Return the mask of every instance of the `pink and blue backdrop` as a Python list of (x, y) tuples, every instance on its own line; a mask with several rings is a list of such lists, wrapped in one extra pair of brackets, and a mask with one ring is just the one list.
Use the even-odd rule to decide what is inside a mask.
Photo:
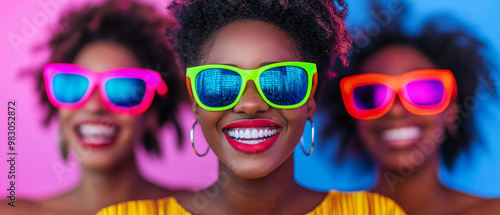
[[(38, 65), (46, 60), (47, 51), (33, 52), (32, 48), (38, 44), (43, 44), (51, 33), (51, 29), (56, 23), (62, 11), (84, 4), (100, 2), (101, 0), (22, 0), (13, 1), (0, 0), (0, 176), (0, 196), (6, 196), (8, 187), (7, 177), (9, 166), (7, 162), (7, 101), (16, 101), (16, 187), (17, 198), (39, 199), (63, 192), (78, 184), (79, 174), (78, 164), (73, 158), (67, 163), (63, 162), (56, 146), (57, 130), (56, 121), (46, 128), (41, 123), (44, 113), (35, 92), (33, 79), (19, 76), (22, 70)], [(488, 197), (500, 197), (500, 145), (496, 134), (499, 123), (500, 102), (491, 96), (478, 100), (476, 124), (480, 127), (480, 135), (483, 141), (474, 145), (469, 155), (463, 154), (458, 159), (457, 167), (452, 171), (440, 170), (440, 180), (451, 188), (476, 195)], [(158, 184), (172, 188), (200, 189), (212, 183), (217, 179), (217, 159), (211, 151), (205, 158), (196, 157), (189, 145), (189, 130), (194, 121), (189, 104), (185, 104), (179, 117), (185, 136), (185, 147), (179, 151), (175, 145), (175, 138), (169, 125), (161, 129), (163, 157), (157, 158), (147, 155), (141, 147), (137, 148), (138, 161), (141, 172), (146, 178)], [(500, 60), (497, 53), (500, 49), (500, 31), (497, 24), (500, 19), (500, 2), (483, 0), (474, 2), (463, 0), (444, 1), (426, 0), (413, 1), (399, 0), (382, 0), (383, 4), (405, 3), (410, 6), (408, 26), (404, 27), (409, 31), (417, 31), (424, 20), (438, 13), (446, 13), (459, 17), (465, 26), (473, 30), (473, 34), (484, 40), (487, 46), (487, 56), (499, 68)], [(351, 163), (334, 163), (332, 157), (336, 149), (335, 140), (322, 140), (316, 134), (316, 142), (329, 141), (333, 143), (316, 148), (312, 156), (306, 158), (298, 146), (295, 154), (296, 164), (296, 181), (307, 187), (323, 190), (333, 189), (346, 190), (368, 189), (375, 181), (373, 171), (362, 171), (354, 158)], [(349, 25), (366, 26), (374, 20), (368, 7), (369, 0), (346, 0), (350, 5)], [(159, 11), (166, 11), (167, 0), (142, 0), (156, 6)], [(322, 127), (323, 115), (319, 112), (315, 117), (316, 126), (318, 130)], [(207, 146), (198, 130), (197, 147), (202, 148)], [(307, 126), (305, 137), (310, 137)]]

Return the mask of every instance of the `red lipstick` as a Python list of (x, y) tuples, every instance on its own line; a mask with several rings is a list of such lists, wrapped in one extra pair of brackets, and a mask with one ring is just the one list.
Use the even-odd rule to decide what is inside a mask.
[(250, 154), (263, 152), (272, 146), (277, 140), (280, 134), (282, 127), (281, 125), (275, 122), (268, 120), (261, 120), (245, 120), (239, 121), (226, 125), (223, 129), (226, 138), (229, 144), (235, 149), (241, 152)]
[(77, 134), (78, 139), (82, 146), (89, 148), (104, 148), (109, 146), (114, 143), (117, 137), (120, 128), (116, 125), (108, 122), (98, 121), (86, 121), (78, 123), (75, 127), (75, 131)]

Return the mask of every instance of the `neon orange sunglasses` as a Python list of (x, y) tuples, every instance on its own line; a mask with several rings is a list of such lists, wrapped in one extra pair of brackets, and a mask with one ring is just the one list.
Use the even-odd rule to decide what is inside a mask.
[(442, 113), (448, 106), (452, 98), (456, 98), (457, 90), (455, 78), (450, 70), (432, 69), (421, 69), (407, 72), (403, 74), (394, 76), (376, 73), (370, 73), (355, 75), (343, 78), (340, 83), (341, 92), (345, 107), (350, 115), (355, 118), (366, 120), (379, 118), (388, 113), (393, 106), (396, 94), (398, 94), (403, 105), (409, 112), (418, 115), (432, 115)]

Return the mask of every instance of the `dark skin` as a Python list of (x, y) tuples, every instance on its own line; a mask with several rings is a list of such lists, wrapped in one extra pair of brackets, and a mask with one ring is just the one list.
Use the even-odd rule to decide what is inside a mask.
[[(140, 140), (145, 128), (155, 131), (158, 129), (157, 116), (157, 110), (151, 109), (140, 115), (133, 116), (125, 115), (118, 115), (111, 112), (105, 107), (99, 94), (95, 91), (93, 95), (83, 107), (77, 110), (59, 110), (58, 115), (60, 127), (60, 133), (64, 138), (70, 149), (76, 155), (81, 171), (81, 177), (79, 185), (70, 191), (52, 198), (36, 201), (17, 200), (15, 208), (7, 205), (7, 201), (0, 203), (0, 210), (12, 214), (95, 214), (100, 209), (106, 206), (131, 200), (148, 199), (155, 199), (173, 195), (175, 192), (158, 186), (146, 181), (139, 173), (135, 162), (134, 147)], [(134, 54), (120, 44), (107, 41), (99, 41), (86, 45), (72, 63), (86, 67), (96, 72), (105, 71), (117, 68), (134, 67), (141, 67)], [(83, 144), (76, 131), (75, 126), (89, 121), (96, 122), (110, 122), (119, 128), (115, 139), (109, 146), (101, 148), (88, 148)]]
[[(312, 95), (303, 106), (293, 109), (277, 109), (270, 106), (260, 97), (253, 81), (249, 81), (242, 97), (238, 104), (230, 110), (213, 112), (202, 109), (197, 103), (193, 101), (193, 111), (202, 128), (205, 137), (212, 150), (219, 158), (219, 178), (217, 182), (208, 188), (197, 192), (180, 195), (175, 198), (187, 210), (195, 214), (304, 214), (316, 208), (323, 200), (327, 194), (306, 189), (300, 186), (295, 182), (293, 174), (293, 151), (301, 136), (306, 120), (314, 115), (315, 109), (315, 102)], [(244, 20), (228, 24), (213, 36), (205, 56), (201, 64), (229, 64), (245, 69), (255, 69), (273, 62), (294, 61), (302, 61), (295, 52), (294, 45), (284, 32), (278, 29), (273, 25), (262, 21)], [(281, 133), (277, 141), (268, 149), (262, 152), (254, 154), (243, 153), (232, 148), (224, 137), (223, 128), (226, 124), (242, 120), (252, 120), (263, 119), (270, 120), (282, 125)]]
[(124, 164), (121, 169), (114, 172), (90, 172), (82, 173), (82, 182), (78, 187), (64, 194), (49, 199), (38, 201), (16, 200), (16, 208), (7, 205), (8, 201), (2, 201), (0, 209), (7, 214), (79, 214), (83, 215), (88, 214), (95, 214), (99, 210), (107, 206), (131, 200), (148, 199), (156, 199), (175, 194), (175, 192), (166, 189), (150, 183), (140, 177), (135, 166), (134, 159), (128, 164)]
[[(379, 169), (379, 180), (372, 191), (391, 198), (402, 207), (407, 214), (458, 214), (468, 209), (482, 201), (482, 199), (446, 188), (438, 179), (438, 170), (440, 159), (440, 147), (446, 130), (453, 134), (454, 123), (458, 110), (456, 103), (452, 103), (445, 112), (434, 115), (416, 115), (407, 111), (398, 97), (391, 110), (385, 115), (377, 119), (369, 120), (360, 120), (356, 122), (361, 140), (364, 146), (377, 162)], [(412, 70), (428, 68), (435, 68), (434, 64), (425, 56), (412, 47), (399, 45), (394, 45), (382, 49), (366, 60), (361, 67), (361, 73), (380, 73), (392, 75), (398, 75)], [(403, 138), (390, 137), (398, 129), (402, 129), (397, 132), (403, 132)], [(406, 128), (412, 128), (413, 131), (402, 131)]]
[[(402, 183), (398, 183), (395, 187), (395, 191), (393, 193), (385, 180), (380, 180), (371, 191), (377, 193), (381, 194), (390, 198), (397, 202), (407, 214), (460, 214), (462, 211), (467, 210), (477, 203), (482, 201), (481, 199), (470, 195), (454, 191), (444, 186), (439, 182), (437, 174), (437, 162), (434, 162), (428, 166), (421, 167), (422, 169), (415, 171), (411, 177), (407, 177)], [(398, 174), (396, 170), (391, 172), (395, 174)], [(387, 172), (387, 170), (381, 170), (381, 172)], [(404, 178), (401, 174), (397, 176)]]
[(469, 209), (459, 214), (466, 215), (476, 215), (489, 214), (493, 214), (498, 213), (499, 210), (500, 212), (500, 198), (497, 198), (493, 199), (485, 199), (479, 203), (475, 205)]

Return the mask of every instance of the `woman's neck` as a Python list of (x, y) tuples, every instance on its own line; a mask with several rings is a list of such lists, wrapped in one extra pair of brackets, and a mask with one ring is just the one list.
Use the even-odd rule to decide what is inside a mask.
[(446, 202), (450, 203), (451, 199), (450, 198), (455, 192), (448, 189), (439, 182), (437, 173), (439, 164), (439, 156), (436, 155), (432, 155), (427, 162), (425, 162), (419, 166), (415, 166), (404, 168), (397, 170), (390, 170), (382, 168), (379, 168), (379, 179), (372, 191), (379, 193), (392, 199), (397, 203), (409, 214), (425, 214), (430, 212), (429, 209), (434, 212), (439, 211), (449, 211), (448, 209), (449, 204), (442, 204)]
[(79, 202), (83, 205), (87, 205), (89, 209), (94, 210), (94, 208), (101, 208), (108, 205), (135, 199), (141, 198), (140, 193), (138, 188), (145, 187), (145, 185), (149, 183), (142, 178), (139, 174), (136, 166), (134, 157), (132, 157), (123, 162), (111, 169), (101, 170), (89, 169), (83, 168), (81, 175), (81, 184), (72, 192), (72, 196), (79, 199)]
[(237, 175), (221, 162), (219, 165), (219, 180), (212, 186), (204, 190), (194, 194), (193, 201), (200, 200), (198, 206), (192, 205), (187, 209), (198, 214), (202, 212), (209, 213), (219, 213), (222, 211), (228, 214), (283, 214), (284, 212), (305, 213), (315, 208), (324, 198), (326, 194), (308, 190), (298, 185), (294, 180), (293, 165), (293, 154), (282, 165), (264, 177), (255, 179), (248, 179), (242, 178)]
[(42, 200), (39, 205), (43, 206), (41, 210), (45, 210), (50, 211), (46, 214), (95, 214), (101, 209), (107, 206), (132, 200), (149, 199), (155, 199), (167, 197), (175, 194), (175, 192), (155, 185), (148, 182), (140, 176), (136, 165), (134, 156), (132, 154), (122, 162), (113, 166), (112, 168), (96, 170), (82, 167), (81, 180), (78, 186), (74, 189), (62, 195), (49, 199)]

